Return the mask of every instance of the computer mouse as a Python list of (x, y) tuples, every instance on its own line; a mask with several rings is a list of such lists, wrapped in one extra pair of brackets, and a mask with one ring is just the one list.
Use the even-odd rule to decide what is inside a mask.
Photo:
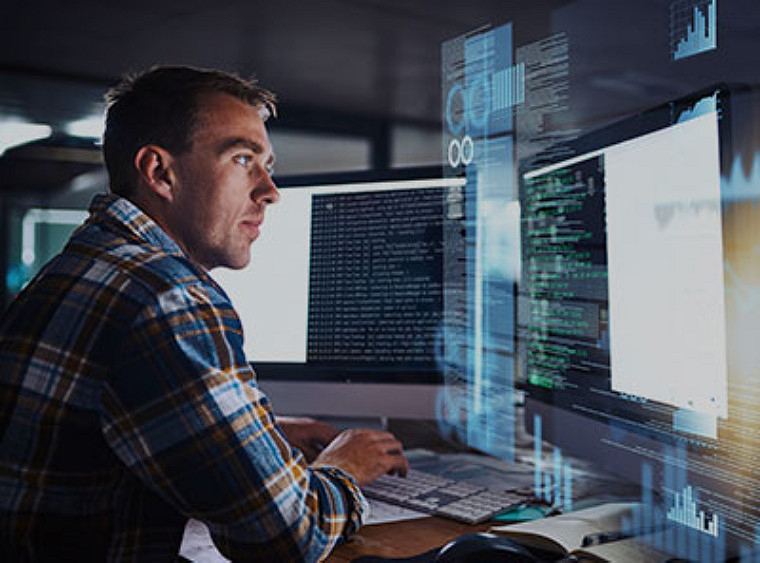
[(537, 559), (524, 547), (512, 539), (489, 533), (474, 533), (461, 536), (442, 546), (433, 561), (437, 563), (502, 563), (506, 562), (525, 563), (536, 563)]

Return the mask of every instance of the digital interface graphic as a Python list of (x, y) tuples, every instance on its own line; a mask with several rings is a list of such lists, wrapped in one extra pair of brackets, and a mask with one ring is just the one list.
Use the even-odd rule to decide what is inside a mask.
[(542, 420), (540, 415), (535, 415), (533, 428), (534, 440), (534, 496), (545, 501), (555, 507), (560, 507), (565, 512), (570, 512), (573, 506), (572, 469), (570, 463), (563, 459), (561, 451), (558, 447), (554, 447), (550, 461), (546, 460), (542, 450)]
[[(466, 186), (447, 203), (448, 215), (460, 217), (461, 230), (451, 229), (444, 245), (444, 315), (441, 352), (448, 385), (441, 398), (441, 425), (474, 447), (512, 461), (517, 418), (514, 406), (526, 399), (526, 423), (533, 438), (534, 496), (569, 511), (582, 491), (582, 470), (573, 464), (574, 456), (611, 466), (640, 486), (641, 500), (622, 530), (643, 544), (692, 561), (755, 560), (760, 542), (760, 425), (757, 421), (760, 320), (760, 141), (753, 124), (760, 103), (743, 101), (744, 89), (723, 83), (659, 98), (648, 107), (606, 116), (592, 125), (573, 118), (579, 105), (572, 88), (590, 76), (573, 77), (575, 68), (583, 70), (589, 42), (574, 46), (560, 24), (546, 38), (512, 46), (512, 25), (480, 30), (444, 43), (442, 50), (443, 163), (449, 176), (467, 178)], [(680, 69), (714, 59), (695, 55), (718, 51), (718, 0), (673, 0), (659, 12), (671, 18), (662, 31), (671, 55), (664, 65), (690, 58)], [(665, 81), (627, 90), (607, 77), (595, 76), (589, 81), (610, 99), (665, 87)], [(646, 78), (632, 70), (623, 78)], [(588, 444), (578, 446), (579, 436), (588, 436)]]
[(521, 164), (541, 153), (543, 159), (550, 153), (564, 152), (563, 143), (577, 136), (578, 131), (575, 127), (558, 125), (569, 109), (570, 91), (569, 79), (571, 66), (568, 37), (561, 32), (543, 39), (516, 48), (516, 59), (524, 68), (524, 78), (525, 98), (524, 103), (516, 107), (516, 161)]
[(671, 53), (674, 61), (694, 56), (717, 48), (717, 0), (674, 0), (670, 7), (670, 33)]
[[(512, 296), (518, 261), (518, 215), (515, 198), (514, 133), (514, 109), (525, 101), (525, 65), (515, 65), (512, 53), (512, 25), (483, 30), (445, 42), (442, 48), (443, 149), (446, 175), (466, 178), (467, 183), (460, 195), (449, 201), (448, 214), (460, 216), (461, 229), (449, 231), (445, 239), (444, 273), (445, 305), (443, 333), (446, 351), (444, 374), (448, 385), (442, 410), (455, 418), (441, 423), (456, 429), (467, 443), (505, 459), (514, 457), (514, 402), (510, 399), (514, 389), (514, 301)], [(467, 259), (461, 263), (462, 250)]]
[(641, 470), (642, 497), (640, 503), (634, 507), (631, 516), (623, 517), (622, 528), (623, 533), (637, 538), (640, 543), (696, 561), (724, 561), (726, 552), (725, 535), (720, 528), (720, 518), (715, 514), (709, 514), (701, 508), (692, 487), (686, 483), (685, 466), (687, 461), (685, 452), (682, 448), (675, 451), (666, 452), (665, 457), (680, 461), (680, 470), (674, 469), (674, 465), (669, 465), (664, 492), (670, 496), (669, 507), (660, 499), (655, 502), (652, 465), (643, 462)]

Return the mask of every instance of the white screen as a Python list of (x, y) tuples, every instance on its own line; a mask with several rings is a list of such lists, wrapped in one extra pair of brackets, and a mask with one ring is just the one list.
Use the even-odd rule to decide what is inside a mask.
[(245, 351), (248, 359), (259, 362), (305, 363), (307, 355), (311, 204), (313, 194), (354, 193), (380, 191), (438, 188), (451, 185), (462, 185), (463, 179), (430, 179), (293, 187), (282, 189), (280, 202), (268, 208), (259, 239), (253, 244), (251, 262), (247, 268), (237, 271), (221, 269), (214, 272), (214, 277), (228, 293), (242, 321), (245, 334)]
[(720, 173), (717, 114), (711, 113), (608, 149), (605, 154), (612, 385), (613, 389), (716, 416), (727, 416), (727, 367), (725, 327), (725, 305), (720, 197)]

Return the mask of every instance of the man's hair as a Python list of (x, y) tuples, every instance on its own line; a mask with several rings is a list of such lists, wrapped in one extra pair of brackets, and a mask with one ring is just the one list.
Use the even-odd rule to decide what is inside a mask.
[(134, 159), (139, 149), (147, 144), (156, 144), (176, 155), (191, 150), (193, 137), (200, 118), (202, 96), (215, 93), (226, 93), (258, 109), (265, 120), (276, 111), (274, 94), (258, 86), (253, 78), (247, 80), (226, 72), (185, 67), (155, 67), (142, 74), (126, 76), (106, 94), (107, 109), (105, 130), (103, 140), (103, 154), (110, 181), (111, 192), (129, 197), (137, 182), (137, 171), (134, 165)]

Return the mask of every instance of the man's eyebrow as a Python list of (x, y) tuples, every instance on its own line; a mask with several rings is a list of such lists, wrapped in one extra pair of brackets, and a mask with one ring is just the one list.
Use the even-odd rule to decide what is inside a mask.
[(263, 146), (259, 143), (243, 137), (232, 137), (234, 138), (227, 139), (219, 145), (217, 153), (221, 155), (232, 149), (239, 148), (246, 148), (257, 154), (263, 154), (265, 151)]

